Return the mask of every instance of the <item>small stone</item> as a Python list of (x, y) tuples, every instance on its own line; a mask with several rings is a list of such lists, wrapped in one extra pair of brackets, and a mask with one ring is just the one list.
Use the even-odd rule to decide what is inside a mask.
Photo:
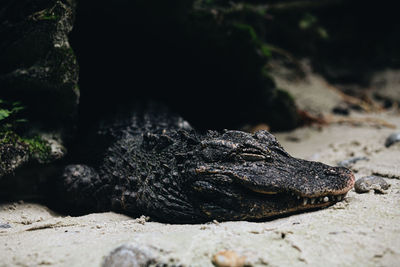
[(55, 262), (51, 259), (45, 259), (41, 261), (37, 264), (42, 265), (53, 265), (54, 263)]
[(5, 229), (12, 228), (10, 227), (12, 226), (7, 223), (0, 223), (0, 228)]
[(140, 217), (133, 220), (134, 223), (137, 223), (143, 225), (150, 220), (150, 217), (143, 215), (140, 216)]
[(340, 167), (344, 167), (348, 168), (355, 164), (357, 162), (363, 160), (370, 160), (366, 157), (353, 157), (339, 162), (336, 164)]
[(377, 176), (366, 176), (361, 178), (356, 181), (354, 187), (356, 192), (359, 193), (365, 193), (371, 191), (369, 190), (374, 190), (376, 194), (377, 193), (386, 194), (385, 190), (386, 190), (391, 186), (384, 179), (384, 178)]
[(110, 253), (105, 259), (101, 267), (115, 267), (124, 266), (128, 267), (143, 266), (148, 266), (151, 264), (155, 263), (155, 258), (152, 251), (149, 247), (133, 245), (129, 244), (125, 244), (117, 248)]
[(213, 256), (212, 261), (213, 264), (218, 267), (244, 267), (246, 258), (244, 256), (240, 256), (234, 251), (225, 250), (217, 253)]
[(386, 139), (385, 144), (386, 147), (389, 147), (395, 143), (400, 141), (400, 132), (398, 133), (394, 133), (392, 134)]

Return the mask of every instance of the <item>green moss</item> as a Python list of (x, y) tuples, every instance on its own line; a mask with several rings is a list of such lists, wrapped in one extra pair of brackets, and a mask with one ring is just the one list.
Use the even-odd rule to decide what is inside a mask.
[(310, 28), (315, 25), (318, 21), (318, 19), (313, 15), (309, 13), (306, 13), (299, 22), (299, 28), (303, 30), (309, 29)]
[(242, 32), (245, 32), (249, 36), (254, 47), (258, 49), (264, 57), (270, 57), (271, 55), (271, 51), (269, 45), (263, 42), (259, 37), (255, 29), (251, 25), (247, 24), (234, 22), (233, 25), (235, 28)]
[(287, 99), (285, 100), (293, 103), (293, 104), (295, 103), (295, 99), (294, 98), (288, 91), (281, 89), (277, 88), (277, 96), (282, 99)]
[(45, 163), (50, 161), (51, 159), (51, 149), (48, 143), (44, 140), (38, 136), (35, 136), (31, 138), (22, 138), (23, 142), (28, 145), (29, 153), (31, 157), (35, 158), (41, 163)]
[(4, 131), (0, 131), (0, 146), (2, 146), (8, 144), (16, 144), (16, 143), (21, 141), (21, 139), (17, 134), (10, 130), (2, 130)]
[(51, 161), (51, 149), (48, 143), (37, 135), (30, 138), (23, 138), (11, 130), (0, 131), (0, 152), (2, 147), (11, 146), (19, 150), (24, 150), (31, 157), (37, 159), (41, 163), (45, 163)]
[(238, 22), (232, 24), (238, 29), (242, 31), (244, 31), (248, 33), (251, 38), (252, 41), (254, 42), (258, 42), (259, 40), (259, 39), (256, 32), (252, 26), (248, 24), (240, 23), (236, 23)]
[(329, 35), (327, 31), (324, 27), (318, 27), (317, 30), (318, 35), (323, 39), (325, 40), (329, 39)]
[[(269, 57), (271, 56), (271, 50), (269, 45), (263, 43), (261, 46), (261, 51), (264, 56)], [(264, 69), (263, 70), (264, 72)]]
[(57, 20), (58, 18), (58, 16), (54, 15), (44, 15), (46, 16), (42, 16), (41, 15), (40, 20)]
[(320, 25), (318, 18), (312, 14), (308, 13), (306, 13), (299, 22), (299, 28), (302, 30), (306, 30), (314, 32), (314, 33), (322, 39), (326, 40), (329, 39), (329, 35), (326, 29)]
[(4, 130), (0, 130), (0, 177), (13, 171), (18, 164), (19, 159), (23, 162), (22, 158), (28, 154), (28, 149), (26, 144), (22, 142), (21, 138), (17, 134), (11, 130), (6, 130), (2, 129)]
[(35, 17), (39, 20), (58, 20), (59, 18), (59, 16), (55, 14), (54, 15), (53, 8), (50, 9), (46, 9), (37, 13), (37, 17)]
[(36, 162), (42, 164), (51, 162), (51, 149), (48, 143), (37, 135), (31, 138), (21, 138), (18, 134), (11, 130), (0, 130), (0, 177), (12, 173), (23, 164), (31, 162)]

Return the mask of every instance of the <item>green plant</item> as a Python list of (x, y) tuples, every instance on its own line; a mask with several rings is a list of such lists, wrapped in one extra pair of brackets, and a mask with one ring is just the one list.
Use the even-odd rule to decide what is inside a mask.
[(18, 124), (26, 122), (28, 120), (19, 117), (19, 115), (25, 108), (22, 104), (22, 103), (18, 101), (10, 102), (0, 99), (0, 128), (4, 129), (8, 129), (13, 128)]
[(318, 22), (318, 18), (315, 16), (309, 13), (306, 13), (299, 22), (299, 28), (302, 30), (309, 30), (313, 29), (320, 38), (324, 39), (328, 39), (329, 37), (329, 35), (327, 31), (324, 27), (320, 26)]

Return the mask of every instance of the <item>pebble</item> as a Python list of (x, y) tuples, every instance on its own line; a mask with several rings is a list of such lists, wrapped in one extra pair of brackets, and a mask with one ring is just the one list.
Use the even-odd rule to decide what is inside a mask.
[(357, 162), (361, 160), (370, 160), (366, 157), (353, 157), (339, 162), (336, 164), (340, 167), (345, 167), (347, 168), (351, 166)]
[(218, 252), (214, 255), (212, 259), (212, 263), (217, 267), (241, 267), (245, 266), (245, 262), (246, 258), (244, 256), (240, 256), (234, 251), (226, 250)]
[(5, 229), (12, 228), (10, 227), (12, 226), (7, 223), (0, 223), (0, 228)]
[(148, 266), (155, 263), (155, 258), (150, 248), (144, 246), (140, 246), (128, 244), (124, 244), (111, 252), (105, 259), (101, 267), (118, 267), (122, 266), (131, 267), (135, 267)]
[(140, 217), (133, 220), (133, 223), (137, 223), (143, 225), (150, 220), (150, 217), (142, 215)]
[(385, 190), (387, 190), (390, 186), (391, 185), (387, 183), (384, 178), (377, 176), (366, 176), (361, 178), (356, 181), (354, 187), (356, 192), (359, 193), (365, 193), (371, 191), (369, 190), (374, 190), (376, 194), (377, 193), (386, 194)]
[(396, 133), (391, 134), (386, 140), (385, 143), (386, 148), (387, 147), (389, 147), (395, 143), (400, 141), (400, 132)]

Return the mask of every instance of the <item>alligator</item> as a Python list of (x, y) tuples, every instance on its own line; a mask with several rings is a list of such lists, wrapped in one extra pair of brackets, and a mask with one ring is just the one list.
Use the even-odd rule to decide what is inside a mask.
[(271, 133), (262, 130), (252, 134), (237, 130), (207, 131), (202, 132), (196, 131), (181, 117), (163, 108), (150, 107), (144, 111), (132, 111), (108, 121), (104, 120), (96, 130), (95, 147), (102, 150), (95, 154), (88, 153), (87, 159), (64, 167), (59, 184), (60, 191), (59, 198), (83, 212), (96, 211), (115, 211), (134, 216), (144, 214), (157, 221), (173, 223), (193, 223), (210, 221), (245, 220), (256, 221), (297, 212), (325, 207), (341, 201), (354, 184), (354, 176), (351, 171), (343, 167), (336, 167), (292, 157), (286, 152)]

